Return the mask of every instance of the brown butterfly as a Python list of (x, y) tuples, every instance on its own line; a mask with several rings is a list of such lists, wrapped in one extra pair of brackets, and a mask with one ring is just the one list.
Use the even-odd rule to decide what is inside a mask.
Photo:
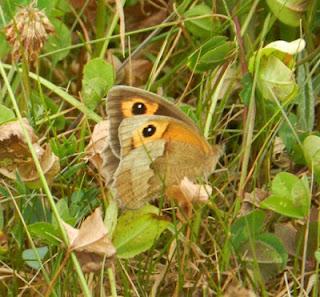
[(212, 146), (200, 134), (198, 127), (181, 111), (174, 105), (158, 95), (133, 87), (123, 86), (115, 86), (109, 91), (107, 99), (107, 113), (110, 124), (109, 133), (109, 142), (110, 146), (105, 153), (105, 167), (109, 175), (110, 183), (116, 197), (120, 202), (120, 206), (128, 208), (138, 208), (150, 200), (160, 196), (163, 189), (178, 184), (185, 177), (194, 180), (199, 177), (207, 177), (213, 172), (220, 155), (221, 149), (217, 146)]

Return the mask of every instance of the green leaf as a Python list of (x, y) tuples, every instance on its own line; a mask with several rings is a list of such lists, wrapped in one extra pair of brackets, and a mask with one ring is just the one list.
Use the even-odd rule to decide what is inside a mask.
[(4, 221), (3, 208), (2, 204), (0, 204), (0, 230), (3, 230), (4, 225)]
[(1, 104), (0, 105), (0, 125), (4, 123), (15, 119), (16, 118), (14, 112), (12, 110)]
[(58, 239), (60, 238), (60, 234), (56, 227), (49, 223), (45, 222), (38, 222), (28, 226), (28, 230), (32, 236), (50, 245), (58, 245), (62, 242)]
[[(45, 97), (45, 102), (52, 115), (55, 115), (59, 113), (59, 107), (55, 102), (55, 101), (50, 98), (46, 96)], [(52, 122), (56, 128), (56, 129), (61, 130), (65, 127), (66, 121), (65, 117), (62, 115), (57, 117), (56, 117)]]
[[(66, 199), (61, 199), (56, 203), (56, 207), (59, 213), (61, 218), (67, 223), (72, 226), (76, 223), (76, 219), (71, 216), (69, 209), (68, 204)], [(58, 225), (58, 224), (55, 217), (53, 215), (52, 220), (52, 225), (57, 227)]]
[(294, 27), (298, 27), (303, 16), (303, 14), (306, 8), (305, 5), (306, 4), (305, 0), (285, 0), (287, 1), (279, 0), (267, 0), (267, 3), (270, 9), (277, 18), (282, 22), (287, 25)]
[[(299, 132), (297, 120), (297, 116), (293, 113), (289, 113), (288, 118), (292, 126), (296, 132), (296, 133), (293, 132), (289, 125), (287, 121), (284, 121), (279, 130), (279, 135), (281, 139), (285, 146), (286, 150), (291, 158), (296, 164), (301, 165), (306, 165), (306, 161), (304, 155), (301, 144), (304, 140), (309, 134), (308, 132), (302, 132), (304, 133)], [(298, 140), (297, 138), (296, 136), (298, 136)]]
[(242, 78), (241, 82), (243, 86), (243, 87), (240, 93), (240, 97), (242, 102), (247, 106), (249, 106), (249, 104), (251, 96), (253, 84), (253, 79), (251, 74), (249, 73), (248, 73)]
[(315, 257), (317, 262), (320, 263), (320, 249), (318, 249), (315, 253)]
[(193, 53), (188, 57), (187, 66), (193, 71), (197, 72), (201, 72), (206, 71), (213, 68), (217, 65), (224, 63), (226, 59), (230, 58), (234, 52), (235, 46), (233, 42), (227, 41), (226, 37), (222, 36), (215, 36), (201, 46)]
[(280, 172), (274, 179), (272, 183), (272, 195), (267, 198), (262, 202), (260, 206), (264, 208), (270, 209), (276, 212), (289, 217), (296, 218), (303, 218), (307, 215), (310, 201), (310, 194), (308, 184), (305, 179), (300, 179), (294, 175), (286, 172)]
[(106, 228), (108, 231), (109, 236), (112, 237), (113, 234), (115, 230), (117, 224), (118, 210), (118, 206), (116, 201), (114, 200), (112, 200), (109, 204), (105, 212), (104, 225), (105, 223)]
[(258, 234), (254, 240), (249, 241), (241, 247), (241, 254), (248, 263), (248, 264), (255, 265), (252, 263), (258, 263), (260, 272), (264, 279), (267, 280), (274, 276), (280, 272), (285, 268), (288, 259), (288, 255), (284, 247), (281, 242), (277, 237), (272, 234), (268, 233), (261, 233), (263, 234)]
[(10, 51), (10, 47), (7, 41), (6, 40), (5, 34), (2, 32), (0, 32), (0, 59), (4, 58), (9, 52)]
[(51, 11), (53, 10), (56, 5), (58, 0), (49, 0), (51, 1), (43, 0), (37, 0), (37, 6), (40, 10), (44, 10), (44, 11), (47, 16), (50, 15), (51, 15)]
[(138, 210), (132, 210), (128, 211), (119, 218), (113, 238), (113, 243), (117, 250), (117, 256), (120, 258), (130, 258), (151, 248), (155, 241), (168, 226), (170, 223), (166, 220), (158, 216), (159, 211), (155, 206), (148, 205)]
[(73, 134), (68, 137), (63, 136), (58, 139), (54, 138), (50, 139), (50, 146), (55, 155), (56, 155), (61, 159), (63, 163), (65, 159), (68, 162), (67, 158), (71, 156), (77, 152), (77, 140), (76, 136)]
[(257, 237), (256, 242), (262, 244), (260, 245), (264, 248), (257, 250), (258, 258), (258, 260), (261, 264), (264, 260), (265, 263), (276, 263), (280, 264), (282, 269), (284, 269), (286, 265), (288, 259), (288, 255), (282, 243), (275, 235), (268, 233), (263, 233)]
[[(318, 218), (311, 218), (312, 216), (311, 214), (308, 229), (307, 231), (306, 225), (301, 225), (297, 227), (296, 242), (297, 249), (296, 250), (296, 255), (299, 256), (303, 257), (305, 256), (308, 261), (313, 261), (315, 252), (319, 249), (320, 229)], [(305, 247), (307, 248), (305, 252)], [(307, 234), (307, 238), (306, 240), (306, 236)]]
[(93, 110), (107, 93), (108, 90), (110, 89), (114, 82), (114, 70), (111, 64), (107, 63), (101, 58), (96, 58), (91, 60), (85, 65), (84, 70), (84, 74), (82, 83), (83, 85), (82, 91), (83, 97), (84, 102), (87, 107)]
[(259, 79), (257, 80), (258, 86), (264, 98), (273, 101), (275, 96), (278, 100), (283, 101), (292, 98), (297, 94), (298, 88), (295, 81), (293, 73), (293, 69), (291, 69), (275, 56), (270, 56), (263, 61), (265, 62), (261, 64), (259, 71)]
[(51, 13), (50, 15), (53, 17), (60, 17), (66, 14), (67, 13), (71, 12), (70, 4), (68, 0), (57, 0), (57, 3), (55, 7)]
[(311, 135), (307, 137), (306, 137), (303, 143), (303, 151), (307, 164), (309, 168), (314, 174), (318, 183), (320, 183), (320, 137), (319, 137), (315, 135)]
[(298, 66), (297, 73), (297, 80), (299, 87), (299, 93), (296, 99), (296, 103), (298, 104), (297, 109), (297, 113), (299, 126), (299, 130), (311, 132), (313, 130), (315, 119), (315, 95), (312, 80), (310, 76), (309, 63), (305, 63)]
[(263, 211), (259, 210), (255, 210), (245, 216), (241, 217), (234, 222), (231, 227), (231, 231), (232, 237), (231, 236), (232, 245), (234, 246), (235, 250), (239, 250), (241, 246), (249, 240), (254, 238), (258, 234), (262, 232), (265, 215)]
[[(59, 52), (55, 53), (51, 55), (50, 56), (54, 64), (60, 61), (65, 58), (68, 54), (70, 50), (69, 48), (71, 45), (71, 33), (64, 23), (57, 19), (52, 19), (50, 20), (55, 28), (55, 33), (49, 36), (49, 37), (44, 47), (44, 51), (47, 53), (59, 50)], [(61, 51), (60, 52), (61, 48), (66, 50)]]
[(32, 268), (37, 270), (40, 269), (41, 265), (42, 264), (38, 261), (37, 252), (39, 256), (40, 260), (44, 259), (46, 255), (48, 252), (48, 248), (49, 247), (46, 246), (37, 248), (36, 247), (37, 253), (36, 252), (32, 249), (27, 249), (23, 251), (22, 256), (23, 260), (27, 263), (26, 264)]
[[(209, 15), (212, 15), (212, 11), (211, 11), (210, 7), (204, 4), (200, 4), (191, 8), (187, 11), (185, 12), (184, 16), (186, 19), (191, 18), (195, 18), (191, 20), (187, 20), (184, 22), (187, 30), (192, 34), (198, 37), (205, 38), (207, 38), (211, 36), (213, 32), (214, 26), (213, 18)], [(206, 15), (208, 16), (206, 17), (201, 18), (197, 18), (195, 17), (200, 17)]]
[(1, 9), (4, 15), (4, 17), (0, 17), (0, 25), (1, 27), (5, 25), (2, 21), (9, 20), (11, 20), (15, 14), (16, 10), (27, 5), (32, 1), (30, 0), (3, 0), (0, 2), (1, 4)]

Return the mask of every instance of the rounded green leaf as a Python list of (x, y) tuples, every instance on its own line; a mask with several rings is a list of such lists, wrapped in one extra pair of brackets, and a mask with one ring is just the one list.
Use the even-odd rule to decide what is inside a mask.
[(307, 182), (303, 178), (302, 180), (292, 174), (284, 172), (280, 172), (274, 179), (272, 183), (272, 195), (265, 199), (260, 205), (261, 207), (269, 209), (286, 216), (294, 218), (305, 218), (308, 212), (309, 205), (311, 197)]
[(41, 263), (39, 263), (39, 258), (40, 260), (44, 259), (44, 258), (48, 252), (48, 248), (49, 247), (46, 246), (42, 247), (36, 248), (36, 251), (32, 249), (27, 249), (23, 251), (22, 256), (23, 260), (27, 263), (26, 264), (32, 268), (37, 270), (40, 269), (41, 265)]
[(215, 36), (206, 42), (193, 53), (188, 57), (187, 66), (193, 71), (197, 72), (201, 72), (209, 70), (213, 68), (217, 65), (223, 63), (233, 55), (235, 50), (235, 46), (233, 42), (227, 41), (226, 37), (220, 36)]
[[(214, 25), (214, 23), (211, 14), (212, 16), (212, 12), (210, 8), (210, 7), (204, 4), (200, 4), (191, 8), (187, 11), (185, 12), (184, 16), (186, 19), (190, 18), (194, 18), (194, 19), (186, 20), (185, 22), (185, 26), (188, 31), (192, 34), (198, 37), (206, 38), (211, 36), (213, 31)], [(197, 18), (196, 17), (206, 16), (207, 14), (207, 17)]]
[[(280, 264), (281, 270), (285, 267), (288, 259), (288, 255), (283, 245), (279, 239), (274, 235), (270, 233), (263, 233), (258, 235), (253, 243), (253, 244), (248, 243), (248, 248), (250, 245), (249, 251), (246, 255), (248, 260), (255, 260), (259, 263), (268, 264), (274, 263), (276, 264)], [(252, 252), (252, 246), (255, 249)]]
[(10, 51), (10, 47), (7, 41), (6, 40), (5, 34), (2, 32), (0, 32), (0, 59), (4, 58)]
[(128, 211), (119, 218), (115, 231), (113, 239), (113, 243), (117, 250), (117, 256), (120, 258), (130, 258), (151, 248), (155, 241), (168, 226), (171, 223), (156, 214), (160, 213), (157, 208), (147, 204), (146, 206), (138, 210), (134, 210)]
[(28, 226), (28, 230), (32, 236), (40, 240), (45, 243), (52, 245), (58, 245), (62, 242), (58, 239), (60, 238), (60, 234), (56, 227), (49, 223), (45, 222), (37, 222)]
[(265, 215), (263, 211), (259, 210), (255, 210), (246, 215), (239, 218), (232, 224), (231, 229), (232, 238), (231, 239), (233, 247), (237, 250), (241, 248), (241, 246), (251, 238), (251, 239), (262, 232)]
[(97, 105), (106, 95), (108, 91), (114, 83), (114, 70), (112, 65), (108, 63), (102, 58), (96, 58), (91, 60), (85, 65), (84, 69), (84, 73), (82, 83), (82, 93), (84, 102), (87, 107), (93, 110)]
[(318, 249), (315, 253), (315, 257), (317, 262), (320, 263), (320, 249)]
[[(50, 53), (55, 51), (59, 51), (56, 53), (51, 53), (53, 54), (49, 56), (55, 64), (65, 58), (68, 54), (70, 50), (69, 48), (71, 45), (71, 33), (67, 26), (64, 23), (57, 19), (52, 19), (50, 20), (55, 28), (55, 33), (49, 36), (49, 37), (46, 43), (45, 42), (44, 50), (46, 53)], [(61, 50), (64, 49), (66, 50)]]
[(297, 27), (300, 25), (300, 20), (301, 20), (306, 9), (306, 5), (307, 1), (303, 0), (267, 0), (267, 3), (270, 9), (277, 18), (283, 23), (290, 26)]
[(312, 170), (319, 184), (320, 180), (320, 137), (313, 135), (309, 135), (311, 136), (306, 137), (303, 143), (303, 152), (308, 166), (311, 172)]
[(15, 115), (13, 111), (5, 106), (0, 104), (0, 125), (4, 123), (15, 119)]
[(288, 100), (286, 99), (293, 98), (297, 94), (298, 88), (295, 79), (293, 69), (291, 69), (284, 64), (281, 60), (274, 56), (270, 56), (263, 60), (260, 66), (259, 73), (258, 86), (264, 98), (269, 100), (274, 101), (274, 97), (281, 101)]

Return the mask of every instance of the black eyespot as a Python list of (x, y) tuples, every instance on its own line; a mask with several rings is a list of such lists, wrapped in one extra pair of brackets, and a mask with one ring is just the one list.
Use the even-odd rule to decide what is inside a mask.
[(132, 114), (137, 115), (145, 114), (147, 109), (144, 103), (140, 102), (135, 102), (132, 107)]
[(149, 137), (153, 135), (156, 131), (156, 127), (155, 126), (150, 124), (151, 125), (149, 125), (143, 129), (143, 136), (145, 137)]

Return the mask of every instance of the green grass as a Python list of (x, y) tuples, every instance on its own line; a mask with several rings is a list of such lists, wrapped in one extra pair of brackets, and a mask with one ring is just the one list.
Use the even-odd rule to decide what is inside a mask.
[[(249, 290), (258, 296), (319, 296), (319, 258), (320, 244), (319, 195), (320, 173), (318, 152), (320, 148), (319, 141), (318, 103), (320, 92), (319, 60), (320, 6), (317, 0), (310, 0), (303, 13), (300, 26), (288, 26), (275, 16), (265, 1), (208, 1), (173, 0), (173, 7), (165, 1), (126, 1), (124, 13), (126, 24), (125, 36), (121, 36), (118, 11), (115, 4), (97, 0), (98, 12), (89, 0), (80, 7), (73, 7), (65, 0), (38, 4), (51, 19), (59, 20), (66, 28), (57, 27), (34, 62), (30, 62), (26, 57), (14, 63), (11, 57), (12, 48), (5, 40), (4, 29), (24, 1), (0, 0), (0, 131), (8, 118), (20, 122), (26, 117), (39, 139), (40, 145), (48, 144), (59, 159), (60, 169), (52, 182), (43, 170), (27, 130), (23, 129), (26, 150), (40, 177), (35, 187), (30, 186), (18, 172), (15, 179), (0, 176), (0, 296), (249, 296)], [(210, 143), (224, 145), (224, 152), (209, 182), (214, 190), (207, 204), (193, 205), (192, 216), (181, 219), (181, 211), (174, 202), (154, 201), (156, 207), (141, 211), (141, 216), (132, 214), (129, 223), (123, 219), (129, 213), (115, 207), (108, 188), (104, 185), (103, 178), (86, 158), (86, 148), (95, 125), (106, 117), (104, 98), (111, 85), (131, 83), (175, 101), (194, 120)], [(77, 254), (68, 250), (69, 239), (62, 224), (62, 220), (78, 228), (83, 220), (98, 206), (102, 207), (107, 227), (113, 226), (113, 241), (123, 245), (114, 259), (105, 259), (107, 264), (94, 274), (82, 272)], [(277, 52), (267, 53), (261, 48), (276, 40), (292, 41), (300, 38), (306, 41), (305, 49), (292, 57)], [(139, 232), (140, 249), (133, 257), (125, 257), (136, 242), (128, 237), (127, 225)], [(268, 70), (269, 55), (273, 55), (288, 67), (292, 76), (285, 82), (287, 72), (276, 63)], [(0, 174), (9, 162), (0, 136)], [(267, 72), (274, 81), (272, 87), (261, 89), (262, 76)], [(122, 63), (120, 70), (111, 67), (111, 55)], [(122, 56), (121, 37), (127, 45)], [(138, 61), (144, 60), (144, 66), (139, 66)], [(290, 84), (292, 90), (285, 92)]]

